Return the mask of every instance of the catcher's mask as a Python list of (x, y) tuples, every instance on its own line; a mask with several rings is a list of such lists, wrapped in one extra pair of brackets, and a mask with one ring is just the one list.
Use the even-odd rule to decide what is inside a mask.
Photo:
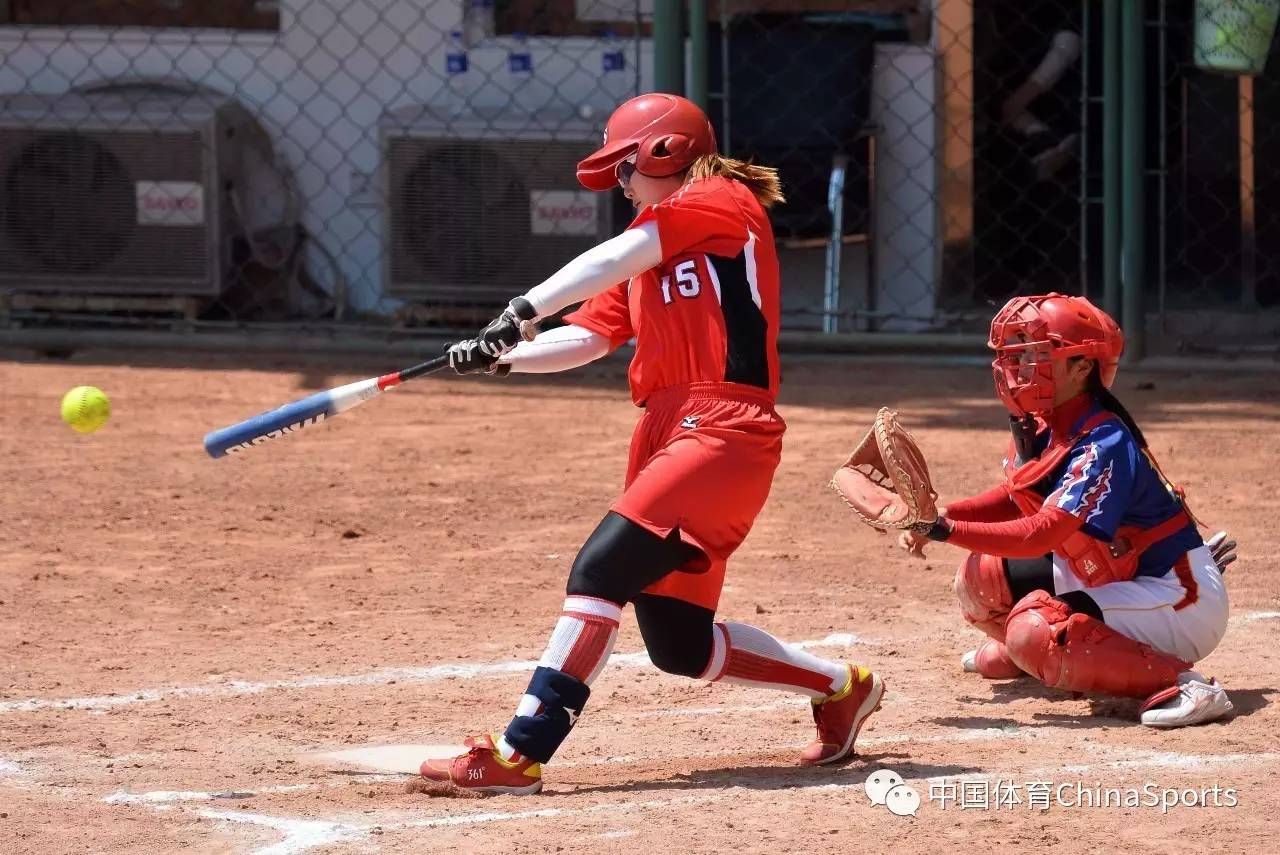
[(701, 156), (717, 153), (715, 135), (707, 116), (697, 105), (679, 96), (657, 93), (632, 98), (618, 107), (607, 122), (602, 147), (577, 165), (577, 176), (582, 186), (594, 191), (605, 191), (614, 187), (618, 179), (617, 168), (622, 162), (630, 160), (635, 164), (635, 170), (648, 177), (661, 178), (679, 174), (690, 167)]
[(1085, 298), (1052, 293), (1044, 296), (1017, 297), (1009, 301), (992, 321), (988, 344), (996, 355), (992, 365), (997, 394), (1010, 413), (1018, 417), (1033, 413), (1045, 413), (1052, 409), (1054, 397), (1053, 362), (1076, 357), (1085, 357), (1097, 360), (1100, 378), (1105, 388), (1112, 386), (1124, 345), (1123, 333), (1112, 318)]

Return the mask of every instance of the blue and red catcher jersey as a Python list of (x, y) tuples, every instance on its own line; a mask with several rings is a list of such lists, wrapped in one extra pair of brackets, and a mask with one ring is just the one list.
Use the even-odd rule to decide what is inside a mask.
[(634, 337), (637, 348), (628, 372), (633, 401), (639, 406), (657, 389), (703, 381), (735, 382), (761, 388), (776, 396), (779, 376), (777, 346), (780, 306), (780, 282), (773, 234), (766, 213), (747, 187), (730, 179), (715, 177), (693, 181), (664, 201), (641, 212), (630, 226), (656, 222), (663, 253), (663, 264), (591, 298), (564, 320), (609, 338), (611, 351)]
[[(1120, 526), (1129, 525), (1150, 528), (1171, 518), (1181, 507), (1179, 500), (1142, 451), (1125, 425), (1116, 417), (1092, 429), (1076, 443), (1060, 470), (1053, 476), (1056, 480), (1043, 505), (1057, 507), (1082, 519), (1082, 531), (1099, 540), (1110, 543)], [(1183, 554), (1203, 543), (1195, 526), (1189, 523), (1185, 528), (1149, 547), (1140, 557), (1137, 575), (1164, 575)], [(1047, 431), (1037, 437), (1036, 452), (1041, 453), (1051, 437)], [(1082, 416), (1074, 429), (1100, 410), (1095, 406)]]

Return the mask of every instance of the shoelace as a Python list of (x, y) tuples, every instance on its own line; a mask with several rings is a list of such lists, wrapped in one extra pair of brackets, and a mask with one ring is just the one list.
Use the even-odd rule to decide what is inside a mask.
[(817, 737), (819, 741), (829, 744), (839, 744), (842, 740), (842, 735), (837, 732), (833, 726), (824, 721), (822, 714), (823, 706), (819, 705), (812, 708), (812, 713), (817, 729)]

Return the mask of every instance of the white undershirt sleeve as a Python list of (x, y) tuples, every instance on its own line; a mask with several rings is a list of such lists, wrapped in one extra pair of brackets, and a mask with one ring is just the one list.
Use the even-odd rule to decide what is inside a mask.
[(605, 356), (609, 351), (610, 339), (579, 326), (567, 325), (539, 333), (532, 341), (521, 342), (499, 362), (510, 365), (512, 373), (553, 373), (578, 367)]
[(628, 280), (662, 263), (663, 255), (656, 223), (649, 222), (625, 231), (619, 235), (579, 255), (546, 280), (533, 288), (524, 296), (533, 306), (539, 318), (549, 316), (572, 304), (588, 299), (612, 286)]

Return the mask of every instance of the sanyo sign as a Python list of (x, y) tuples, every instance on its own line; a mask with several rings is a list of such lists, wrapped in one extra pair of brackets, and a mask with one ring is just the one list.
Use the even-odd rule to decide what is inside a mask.
[(530, 195), (531, 215), (531, 233), (535, 235), (578, 236), (596, 236), (600, 233), (599, 194), (579, 191), (532, 191)]

